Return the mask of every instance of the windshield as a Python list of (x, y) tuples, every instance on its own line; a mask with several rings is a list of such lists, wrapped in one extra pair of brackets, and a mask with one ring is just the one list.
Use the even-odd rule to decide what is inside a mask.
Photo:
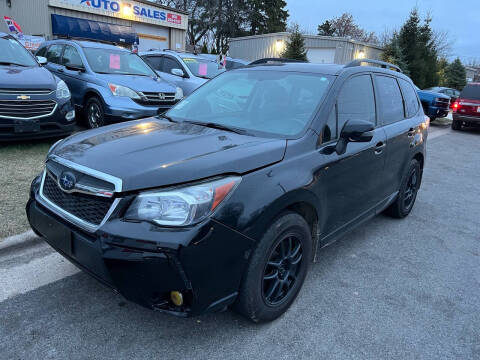
[(38, 64), (30, 53), (16, 40), (10, 37), (0, 37), (0, 65), (6, 65), (10, 64), (15, 65), (32, 67), (34, 66), (38, 66)]
[(221, 73), (226, 71), (216, 63), (207, 59), (191, 58), (186, 57), (182, 59), (185, 64), (194, 75), (194, 76), (204, 78), (211, 79)]
[(83, 48), (88, 62), (93, 71), (97, 73), (109, 74), (132, 75), (136, 75), (156, 77), (155, 73), (153, 71), (138, 55), (124, 51), (118, 51), (109, 49), (93, 48)]
[(176, 121), (211, 123), (233, 128), (245, 130), (251, 134), (256, 132), (283, 137), (298, 135), (310, 121), (316, 109), (326, 92), (332, 80), (331, 76), (317, 74), (260, 70), (234, 70), (225, 73), (208, 82), (170, 110), (166, 115)]

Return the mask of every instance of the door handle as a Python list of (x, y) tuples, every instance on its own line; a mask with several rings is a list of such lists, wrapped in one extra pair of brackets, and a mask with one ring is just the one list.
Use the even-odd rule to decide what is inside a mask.
[(409, 138), (410, 137), (413, 137), (415, 135), (416, 131), (414, 128), (410, 128), (407, 134)]
[(386, 145), (387, 144), (382, 141), (381, 141), (377, 143), (375, 147), (375, 151), (374, 151), (376, 155), (380, 155), (383, 151), (386, 146)]

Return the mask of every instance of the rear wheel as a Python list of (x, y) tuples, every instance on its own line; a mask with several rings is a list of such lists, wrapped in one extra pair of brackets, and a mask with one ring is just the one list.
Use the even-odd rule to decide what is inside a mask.
[(240, 291), (233, 309), (255, 322), (262, 322), (274, 320), (283, 314), (294, 301), (304, 282), (312, 256), (312, 240), (309, 226), (301, 216), (295, 213), (287, 212), (280, 216), (269, 228), (258, 244), (252, 255), (241, 285)]
[(462, 122), (457, 120), (453, 120), (451, 127), (452, 127), (452, 130), (461, 130), (462, 124)]
[(93, 97), (87, 100), (85, 114), (87, 122), (87, 126), (92, 129), (93, 128), (97, 128), (105, 125), (105, 117), (102, 103), (97, 97)]
[(405, 218), (411, 211), (416, 199), (418, 190), (420, 186), (422, 177), (422, 171), (419, 163), (416, 159), (412, 159), (410, 163), (407, 171), (403, 178), (397, 199), (386, 209), (386, 213), (391, 216), (397, 218)]

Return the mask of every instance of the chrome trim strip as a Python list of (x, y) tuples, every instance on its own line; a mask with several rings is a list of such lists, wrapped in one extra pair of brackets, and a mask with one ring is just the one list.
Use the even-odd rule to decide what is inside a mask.
[(69, 194), (74, 193), (81, 193), (96, 196), (109, 198), (113, 197), (113, 191), (109, 190), (101, 189), (85, 185), (80, 184), (76, 183), (74, 189), (68, 191), (62, 188), (60, 184), (60, 179), (55, 176), (52, 172), (47, 169), (47, 174), (52, 180), (56, 182), (59, 188), (64, 192)]
[(43, 173), (39, 194), (40, 194), (40, 203), (45, 206), (50, 210), (57, 214), (58, 216), (63, 217), (69, 221), (87, 231), (92, 233), (98, 230), (110, 217), (117, 206), (121, 199), (115, 199), (107, 213), (102, 221), (99, 225), (92, 224), (81, 219), (75, 216), (64, 210), (45, 197), (43, 193), (43, 189), (46, 175), (46, 168)]
[(463, 102), (459, 102), (459, 105), (464, 106), (471, 106), (480, 107), (480, 103), (475, 103)]
[(58, 106), (58, 103), (55, 103), (55, 106), (52, 111), (48, 114), (37, 116), (27, 118), (23, 117), (17, 117), (0, 115), (0, 118), (10, 119), (21, 120), (29, 120), (38, 119), (51, 116), (54, 114)]
[(86, 167), (68, 160), (56, 155), (52, 155), (47, 156), (47, 160), (50, 159), (61, 164), (78, 171), (97, 178), (114, 184), (115, 188), (115, 192), (122, 192), (122, 187), (123, 187), (121, 179), (105, 173)]
[(41, 95), (50, 95), (54, 92), (57, 90), (41, 90), (28, 89), (24, 90), (18, 89), (11, 89), (13, 90), (7, 89), (0, 89), (0, 94), (5, 95), (32, 95), (36, 96)]

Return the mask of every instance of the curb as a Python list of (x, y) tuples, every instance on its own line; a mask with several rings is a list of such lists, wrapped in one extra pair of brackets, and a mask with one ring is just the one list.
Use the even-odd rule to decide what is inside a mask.
[(0, 239), (0, 252), (5, 251), (10, 248), (23, 247), (27, 246), (27, 243), (32, 243), (33, 246), (38, 243), (40, 239), (32, 230), (16, 235), (2, 239)]

